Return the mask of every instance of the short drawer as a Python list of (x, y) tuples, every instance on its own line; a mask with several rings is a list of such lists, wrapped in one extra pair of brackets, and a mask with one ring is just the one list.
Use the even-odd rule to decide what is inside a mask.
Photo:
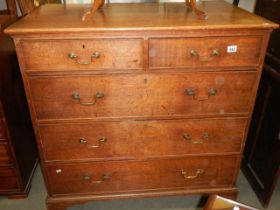
[(243, 139), (244, 131), (247, 120), (246, 118), (240, 118), (234, 119), (211, 119), (189, 120), (172, 120), (150, 121), (130, 121), (96, 122), (81, 124), (82, 123), (72, 124), (46, 124), (40, 125), (40, 135), (46, 161), (62, 160), (64, 161), (69, 160), (108, 159), (114, 160), (119, 159), (136, 159), (140, 157), (158, 157), (180, 155), (185, 155), (223, 153), (239, 153)]
[(4, 164), (10, 164), (11, 162), (11, 156), (8, 144), (7, 142), (0, 142), (0, 164), (6, 165)]
[(2, 191), (15, 189), (19, 188), (17, 180), (14, 169), (10, 167), (0, 167), (0, 192)]
[(123, 161), (105, 162), (59, 165), (51, 165), (46, 167), (50, 190), (50, 195), (61, 194), (96, 193), (100, 194), (105, 193), (111, 193), (135, 191), (140, 191), (182, 188), (182, 189), (219, 187), (232, 185), (235, 174), (237, 159), (236, 157), (230, 157), (224, 156), (219, 158), (213, 157), (198, 157), (174, 159), (162, 159), (142, 161)]
[(180, 67), (185, 68), (214, 67), (219, 67), (258, 66), (259, 62), (263, 37), (202, 37), (204, 38), (158, 38), (150, 39), (149, 44), (149, 64), (151, 68), (164, 68), (162, 67), (176, 68)]
[(155, 116), (188, 115), (194, 116), (201, 115), (220, 115), (240, 113), (247, 115), (251, 107), (251, 101), (253, 89), (256, 79), (256, 72), (229, 72), (223, 73), (206, 72), (202, 73), (186, 73), (170, 74), (166, 73), (156, 74), (123, 74), (113, 75), (83, 76), (43, 77), (30, 77), (31, 95), (38, 120), (47, 119), (99, 118), (109, 117), (144, 116)]
[(87, 70), (110, 69), (140, 69), (143, 65), (143, 54), (142, 39), (96, 39), (92, 40), (59, 40), (25, 41), (21, 42), (21, 48), (23, 52), (24, 60), (24, 66), (27, 71), (52, 71)]

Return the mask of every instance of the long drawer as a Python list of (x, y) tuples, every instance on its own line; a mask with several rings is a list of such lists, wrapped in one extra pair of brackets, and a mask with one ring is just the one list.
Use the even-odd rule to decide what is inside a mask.
[(239, 154), (241, 147), (241, 143), (243, 139), (244, 131), (247, 120), (246, 118), (241, 118), (237, 119), (211, 119), (189, 120), (172, 120), (150, 121), (128, 121), (106, 122), (79, 123), (75, 124), (45, 124), (39, 126), (41, 139), (45, 160), (49, 161), (56, 160), (61, 160), (65, 161), (72, 160), (102, 159), (134, 159), (146, 157), (153, 157), (181, 155), (213, 154), (234, 152)]
[(24, 66), (27, 71), (55, 71), (59, 70), (63, 71), (76, 70), (85, 70), (108, 69), (139, 69), (143, 67), (143, 39), (92, 39), (90, 40), (43, 40), (23, 41), (21, 44), (21, 48), (23, 52), (24, 60)]
[(160, 159), (145, 161), (122, 161), (104, 162), (60, 165), (52, 165), (46, 166), (46, 170), (50, 188), (50, 195), (61, 194), (76, 194), (89, 193), (94, 194), (136, 191), (146, 190), (155, 190), (179, 188), (183, 189), (200, 188), (206, 188), (226, 186), (232, 186), (235, 175), (235, 170), (237, 161), (237, 157), (230, 157), (224, 156), (219, 158), (215, 157), (211, 157), (171, 159)]
[(168, 67), (172, 68), (185, 67), (195, 68), (204, 67), (226, 67), (249, 66), (257, 66), (261, 60), (259, 60), (261, 53), (262, 37), (219, 37), (187, 38), (154, 38), (149, 41), (149, 64), (151, 68), (157, 68)]
[(201, 115), (220, 115), (241, 113), (246, 114), (249, 113), (253, 87), (256, 81), (256, 73), (250, 72), (204, 73), (184, 73), (170, 74), (166, 73), (156, 74), (128, 74), (85, 76), (78, 76), (30, 77), (31, 95), (35, 109), (37, 119), (60, 119), (83, 118), (120, 117), (151, 116), (188, 115), (194, 116)]

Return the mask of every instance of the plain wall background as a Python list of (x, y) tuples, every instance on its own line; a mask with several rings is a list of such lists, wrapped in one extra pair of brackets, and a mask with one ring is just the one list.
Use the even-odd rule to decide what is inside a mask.
[[(239, 7), (240, 7), (248, 11), (253, 12), (255, 7), (256, 1), (257, 0), (240, 0), (239, 3)], [(224, 0), (231, 3), (234, 1), (232, 0)]]
[(6, 4), (6, 0), (0, 0), (0, 10), (6, 10), (7, 8)]

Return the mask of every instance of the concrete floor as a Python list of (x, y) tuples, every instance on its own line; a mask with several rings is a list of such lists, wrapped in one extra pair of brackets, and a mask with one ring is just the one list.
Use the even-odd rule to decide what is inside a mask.
[[(170, 197), (166, 197), (147, 199), (128, 199), (124, 200), (104, 201), (92, 202), (84, 205), (72, 207), (68, 210), (202, 210), (198, 206), (200, 200), (200, 196), (174, 196)], [(4, 197), (0, 197), (0, 210), (46, 210), (45, 204), (45, 200), (47, 195), (42, 176), (41, 172), (40, 167), (38, 167), (35, 174), (33, 181), (32, 187), (28, 198), (20, 200), (10, 200)], [(241, 172), (238, 181), (239, 192), (238, 201), (253, 206), (262, 210), (263, 209), (260, 204), (251, 188)], [(275, 191), (269, 206), (266, 210), (280, 210), (280, 185), (279, 182)]]

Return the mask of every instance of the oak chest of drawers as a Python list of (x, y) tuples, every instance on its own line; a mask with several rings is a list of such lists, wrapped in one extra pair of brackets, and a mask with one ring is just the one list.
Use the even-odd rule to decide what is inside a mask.
[(229, 3), (219, 2), (203, 2), (200, 6), (208, 15), (208, 20), (199, 20), (180, 3), (168, 4), (108, 4), (90, 20), (80, 21), (86, 6), (59, 6), (45, 5), (23, 18), (6, 31), (13, 36), (15, 42), (38, 143), (46, 185), (49, 193), (48, 208), (54, 210), (63, 209), (73, 204), (102, 199), (187, 194), (218, 194), (234, 197), (237, 193), (236, 182), (246, 134), (251, 115), (260, 76), (264, 55), (271, 30), (277, 25), (233, 7)]

